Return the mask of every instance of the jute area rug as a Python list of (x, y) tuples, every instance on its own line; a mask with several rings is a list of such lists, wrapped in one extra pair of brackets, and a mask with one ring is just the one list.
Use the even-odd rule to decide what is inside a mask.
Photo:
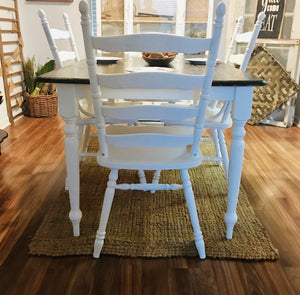
[[(192, 228), (184, 196), (183, 191), (158, 191), (153, 194), (149, 192), (116, 190), (114, 201), (108, 223), (106, 236), (102, 254), (109, 254), (134, 257), (156, 257), (197, 256)], [(227, 206), (227, 184), (224, 170), (211, 162), (206, 162), (200, 167), (189, 170), (196, 201), (198, 213), (205, 243), (207, 257), (223, 259), (268, 260), (278, 260), (278, 252), (272, 244), (265, 230), (257, 218), (249, 202), (243, 187), (241, 187), (237, 209), (238, 221), (235, 226), (232, 240), (226, 240), (226, 228), (224, 218)], [(108, 178), (109, 170), (98, 166), (95, 160), (90, 158), (81, 163), (80, 170), (81, 196), (80, 205), (83, 215), (80, 226), (81, 232), (80, 237), (72, 237), (72, 226), (69, 220), (68, 215), (70, 209), (68, 192), (62, 192), (53, 207), (49, 209), (42, 223), (33, 238), (29, 247), (29, 253), (33, 255), (65, 256), (70, 255), (91, 255), (96, 232), (99, 222), (103, 198)], [(180, 182), (180, 171), (166, 171), (161, 174), (160, 183)], [(130, 183), (139, 181), (137, 171), (121, 171), (119, 175), (120, 182)], [(203, 143), (202, 150), (204, 154), (209, 153), (211, 143)], [(148, 181), (151, 181), (152, 172), (146, 174)], [(96, 143), (92, 143), (93, 150)]]

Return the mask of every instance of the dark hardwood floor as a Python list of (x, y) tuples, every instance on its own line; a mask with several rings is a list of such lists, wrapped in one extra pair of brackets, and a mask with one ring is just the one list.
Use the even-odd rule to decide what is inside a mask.
[[(220, 294), (224, 295), (263, 294), (300, 294), (300, 135), (300, 128), (283, 128), (267, 126), (247, 126), (246, 144), (242, 180), (256, 213), (270, 235), (273, 242), (280, 252), (280, 259), (275, 262), (251, 262), (190, 258), (158, 259), (133, 259), (124, 257), (104, 256), (97, 260), (87, 256), (55, 258), (28, 256), (28, 245), (49, 207), (56, 199), (64, 188), (65, 174), (63, 120), (59, 117), (43, 119), (36, 119), (23, 117), (12, 126), (5, 129), (10, 135), (2, 144), (2, 154), (0, 158), (0, 295), (13, 294), (19, 295), (32, 294), (104, 294), (150, 294)], [(230, 132), (226, 131), (226, 137), (230, 138)]]

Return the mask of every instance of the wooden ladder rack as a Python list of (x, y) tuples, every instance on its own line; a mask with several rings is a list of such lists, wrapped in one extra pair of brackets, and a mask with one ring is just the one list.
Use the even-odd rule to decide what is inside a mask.
[(0, 5), (0, 58), (1, 62), (0, 77), (2, 72), (3, 79), (4, 91), (6, 102), (7, 112), (10, 123), (13, 123), (17, 117), (23, 115), (21, 104), (23, 100), (24, 87), (23, 72), (23, 44), (20, 29), (18, 8), (17, 4), (17, 0), (6, 1), (8, 6)]

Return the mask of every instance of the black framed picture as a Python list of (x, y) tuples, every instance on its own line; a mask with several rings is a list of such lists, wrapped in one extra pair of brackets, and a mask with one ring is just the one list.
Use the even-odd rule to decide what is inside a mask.
[(265, 38), (278, 39), (281, 27), (284, 10), (285, 1), (283, 0), (258, 0), (257, 5), (256, 16), (255, 20), (257, 19), (257, 15), (262, 11), (264, 11), (266, 15), (266, 16), (263, 22), (258, 38)]

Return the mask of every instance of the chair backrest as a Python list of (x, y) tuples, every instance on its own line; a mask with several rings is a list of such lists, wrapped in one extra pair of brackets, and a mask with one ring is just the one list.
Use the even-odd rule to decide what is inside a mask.
[[(265, 13), (261, 11), (258, 15), (256, 23), (255, 23), (253, 31), (247, 32), (240, 34), (240, 31), (242, 27), (244, 20), (242, 16), (239, 18), (234, 31), (228, 51), (225, 59), (225, 63), (230, 62), (239, 64), (242, 71), (245, 71), (249, 62), (253, 50), (258, 36), (262, 25), (262, 23), (265, 17)], [(244, 54), (236, 54), (238, 55), (233, 54), (236, 44), (241, 42), (246, 44), (247, 42), (247, 46)]]
[[(192, 145), (192, 156), (197, 157), (199, 152), (199, 148), (207, 104), (210, 96), (212, 81), (223, 24), (223, 18), (226, 9), (224, 2), (217, 6), (213, 37), (205, 39), (187, 37), (158, 33), (135, 34), (109, 37), (98, 37), (92, 36), (92, 29), (88, 2), (81, 0), (79, 7), (81, 14), (81, 22), (86, 53), (87, 62), (95, 112), (97, 120), (98, 134), (101, 153), (104, 158), (108, 156), (108, 144), (123, 146), (141, 146), (145, 147), (164, 146), (174, 147)], [(205, 74), (201, 75), (188, 75), (166, 72), (138, 72), (106, 75), (97, 73), (97, 67), (95, 55), (95, 49), (111, 52), (165, 52), (194, 53), (208, 50), (209, 54)], [(139, 96), (143, 98), (148, 95), (149, 90), (155, 93), (161, 90), (167, 95), (169, 90), (184, 91), (188, 89), (202, 88), (200, 103), (196, 106), (171, 104), (162, 105), (144, 104), (124, 107), (106, 106), (102, 104), (101, 87), (138, 90)], [(115, 118), (127, 121), (140, 119), (165, 120), (176, 117), (180, 120), (185, 120), (189, 118), (196, 118), (193, 130), (189, 135), (181, 134), (182, 128), (178, 128), (178, 134), (167, 134), (163, 127), (156, 132), (146, 133), (118, 134), (109, 134), (105, 128), (105, 118)], [(173, 97), (166, 97), (164, 101), (173, 100)]]
[(231, 55), (233, 55), (234, 51), (236, 47), (236, 39), (237, 35), (239, 35), (243, 25), (244, 21), (244, 17), (242, 16), (241, 15), (238, 19), (238, 20), (235, 27), (234, 32), (232, 36), (230, 44), (225, 58), (225, 63), (228, 63)]
[[(46, 37), (56, 64), (57, 68), (61, 68), (64, 62), (68, 60), (74, 60), (78, 61), (80, 60), (78, 52), (71, 27), (68, 16), (65, 12), (63, 15), (64, 20), (65, 28), (64, 30), (54, 28), (50, 28), (49, 24), (47, 20), (45, 12), (41, 8), (38, 12)], [(58, 50), (57, 43), (56, 45), (56, 40), (69, 40), (70, 44), (71, 50)]]

